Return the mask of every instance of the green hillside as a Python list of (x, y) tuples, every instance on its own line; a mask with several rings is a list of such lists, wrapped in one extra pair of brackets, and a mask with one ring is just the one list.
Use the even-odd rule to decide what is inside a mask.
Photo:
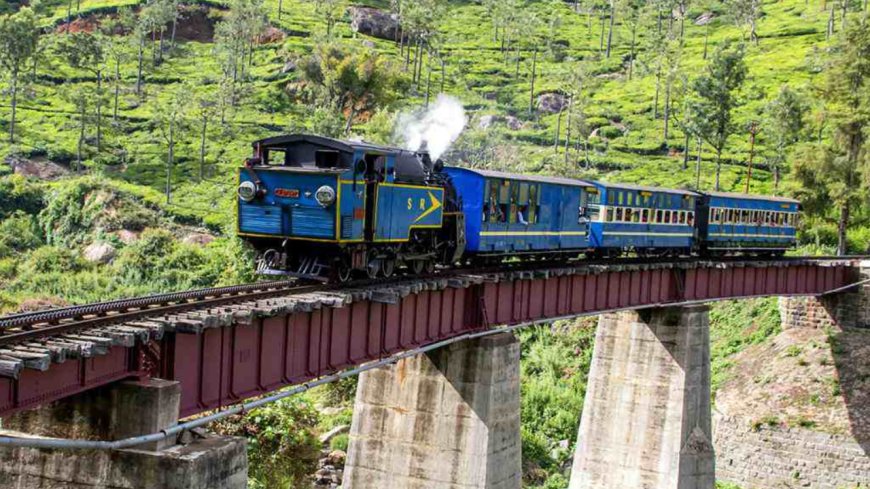
[[(864, 22), (866, 2), (629, 0), (507, 0), (451, 1), (241, 0), (181, 2), (170, 0), (24, 0), (0, 2), (0, 23), (26, 15), (25, 3), (34, 11), (39, 43), (15, 76), (7, 63), (0, 73), (0, 312), (251, 280), (252, 256), (234, 237), (236, 169), (251, 152), (251, 141), (277, 134), (300, 131), (403, 145), (403, 118), (444, 92), (462, 102), (469, 120), (466, 129), (445, 156), (448, 163), (514, 171), (691, 188), (714, 188), (717, 152), (706, 138), (699, 148), (696, 129), (706, 121), (692, 114), (705, 94), (698, 87), (721, 48), (733, 54), (743, 42), (745, 80), (734, 94), (733, 132), (722, 147), (722, 190), (744, 191), (750, 154), (754, 162), (751, 192), (801, 196), (809, 205), (799, 234), (805, 251), (830, 252), (837, 246), (837, 206), (849, 200), (848, 250), (867, 252), (870, 239), (868, 151), (862, 148), (847, 181), (837, 181), (844, 167), (843, 118), (852, 114), (867, 139), (868, 84), (858, 84), (853, 99), (833, 97), (836, 76), (868, 72), (864, 62), (837, 68), (836, 61), (852, 52), (841, 42), (846, 31)], [(592, 328), (585, 322), (524, 332), (524, 459), (529, 487), (566, 487), (564, 473), (576, 430), (591, 350)], [(714, 315), (714, 374), (717, 386), (729, 382), (734, 355), (776, 333), (774, 304), (762, 301), (747, 308), (724, 304)], [(351, 24), (358, 6), (400, 12), (408, 43), (356, 33)], [(786, 85), (802, 114), (774, 109)], [(13, 81), (17, 89), (15, 140), (10, 143)], [(0, 36), (0, 52), (28, 36)], [(798, 126), (783, 146), (781, 134), (788, 125)], [(775, 189), (772, 168), (781, 167), (782, 183)], [(751, 122), (757, 122), (755, 144), (750, 143)], [(870, 59), (870, 52), (858, 50), (855, 60)], [(749, 333), (745, 321), (764, 326)], [(756, 21), (756, 44), (747, 17)]]

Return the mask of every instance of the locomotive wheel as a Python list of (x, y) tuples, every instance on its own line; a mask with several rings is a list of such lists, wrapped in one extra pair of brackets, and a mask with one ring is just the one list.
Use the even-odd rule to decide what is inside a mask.
[(367, 277), (370, 279), (376, 278), (381, 270), (382, 265), (381, 264), (382, 260), (372, 258), (368, 263), (365, 269)]
[(433, 274), (435, 270), (435, 264), (434, 260), (424, 260), (423, 264), (426, 274)]
[(381, 261), (381, 273), (385, 278), (389, 278), (393, 276), (395, 269), (396, 264), (395, 259), (391, 258), (386, 258)]
[(413, 260), (408, 263), (408, 265), (414, 275), (421, 275), (425, 267), (425, 264), (423, 260)]
[(352, 271), (350, 267), (346, 264), (342, 262), (338, 266), (336, 274), (337, 280), (341, 283), (345, 283), (350, 281), (352, 275)]

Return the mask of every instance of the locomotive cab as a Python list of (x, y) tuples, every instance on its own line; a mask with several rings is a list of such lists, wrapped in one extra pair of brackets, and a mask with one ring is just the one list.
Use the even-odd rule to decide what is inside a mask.
[(260, 254), (258, 271), (268, 274), (286, 274), (322, 277), (332, 275), (345, 281), (355, 269), (371, 277), (392, 275), (396, 265), (407, 265), (419, 269), (437, 261), (427, 248), (432, 246), (442, 227), (444, 200), (443, 180), (426, 153), (307, 135), (287, 135), (256, 141), (253, 154), (239, 170), (238, 205), (238, 234), (253, 245)]

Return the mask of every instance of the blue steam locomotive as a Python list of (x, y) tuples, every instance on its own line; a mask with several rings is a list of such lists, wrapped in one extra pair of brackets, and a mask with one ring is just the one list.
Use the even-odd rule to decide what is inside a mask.
[(449, 266), (459, 263), (495, 263), (507, 257), (532, 258), (612, 257), (632, 253), (639, 256), (780, 255), (794, 245), (800, 202), (785, 198), (682, 190), (515, 174), (446, 166), (426, 153), (307, 135), (284, 135), (254, 142), (254, 154), (239, 171), (238, 202), (238, 235), (253, 245), (259, 254), (259, 273), (326, 277), (345, 282), (356, 272), (372, 278), (392, 276), (400, 267), (414, 274), (432, 272), (436, 265)]

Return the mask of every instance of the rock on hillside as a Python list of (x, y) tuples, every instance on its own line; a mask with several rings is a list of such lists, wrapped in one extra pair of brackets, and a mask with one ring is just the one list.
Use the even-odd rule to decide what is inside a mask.
[(5, 163), (12, 169), (14, 173), (27, 177), (32, 177), (44, 180), (54, 180), (70, 173), (68, 169), (44, 158), (39, 157), (30, 159), (14, 156), (10, 156), (6, 158)]
[(736, 356), (731, 367), (732, 377), (722, 385), (716, 394), (716, 408), (725, 415), (746, 418), (752, 422), (785, 426), (809, 426), (816, 430), (834, 434), (851, 434), (859, 439), (870, 440), (870, 330), (846, 330), (829, 333), (820, 329), (796, 328), (785, 330), (767, 342), (750, 347)]
[(400, 25), (399, 20), (391, 14), (375, 8), (367, 7), (350, 7), (351, 19), (351, 28), (356, 32), (387, 40), (398, 40)]

